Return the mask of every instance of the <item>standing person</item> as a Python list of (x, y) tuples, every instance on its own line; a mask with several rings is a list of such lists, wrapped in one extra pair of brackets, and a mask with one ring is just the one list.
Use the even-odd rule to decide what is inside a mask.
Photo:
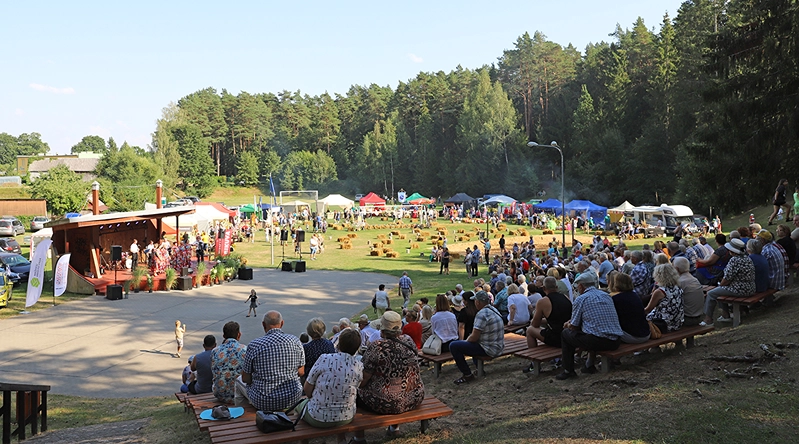
[(409, 301), (411, 295), (413, 295), (413, 285), (412, 281), (409, 277), (407, 271), (404, 271), (399, 281), (399, 285), (398, 290), (399, 294), (404, 300), (403, 304), (403, 308), (407, 308)]
[(139, 246), (137, 240), (138, 239), (133, 239), (133, 241), (131, 245), (130, 246), (130, 252), (132, 263), (132, 264), (131, 268), (135, 268), (138, 265), (139, 261)]
[(235, 391), (235, 381), (241, 373), (243, 359), (246, 352), (246, 346), (238, 342), (241, 336), (240, 327), (238, 323), (233, 321), (228, 321), (223, 328), (223, 343), (215, 348), (212, 352), (211, 357), (211, 366), (213, 381), (213, 393), (216, 398), (221, 401), (228, 404), (233, 404)]
[(379, 317), (387, 310), (390, 309), (390, 302), (388, 294), (385, 290), (385, 284), (380, 284), (377, 291), (374, 296), (375, 298), (375, 310)]
[(198, 264), (205, 261), (205, 243), (203, 242), (197, 242), (196, 250), (197, 262)]
[(786, 220), (788, 214), (790, 211), (790, 207), (786, 203), (786, 192), (788, 183), (788, 179), (781, 179), (779, 182), (774, 194), (773, 202), (773, 206), (774, 210), (768, 219), (768, 225), (772, 225), (774, 219), (778, 214), (780, 208), (785, 207), (785, 212)]
[(474, 245), (472, 250), (471, 265), (470, 272), (471, 270), (471, 276), (476, 277), (478, 276), (478, 266), (480, 262), (480, 251), (477, 245)]
[(502, 234), (500, 239), (499, 240), (499, 247), (501, 252), (504, 253), (505, 251), (506, 240), (505, 239), (504, 234)]
[[(799, 186), (797, 186), (796, 188), (795, 186), (795, 191), (793, 194), (793, 200), (794, 198), (793, 207), (793, 212), (794, 218), (798, 213), (799, 215)], [(786, 222), (788, 218), (786, 216)]]
[(258, 305), (256, 291), (252, 288), (249, 297), (248, 295), (247, 301), (250, 304), (249, 308), (248, 313), (245, 317), (250, 317), (250, 313), (254, 314), (253, 315), (253, 316), (257, 316), (256, 309)]
[(489, 240), (487, 236), (484, 240), (485, 240), (484, 247), (484, 253), (485, 257), (486, 265), (489, 265), (490, 255), (491, 246), (490, 239)]
[(471, 276), (471, 268), (472, 254), (471, 249), (467, 247), (465, 254), (464, 261), (465, 266), (467, 274), (467, 275)]
[(444, 274), (449, 275), (449, 267), (450, 255), (449, 251), (447, 247), (443, 247), (439, 250), (440, 258), (440, 274)]
[(179, 358), (181, 357), (181, 352), (183, 348), (184, 343), (183, 341), (184, 335), (186, 331), (186, 324), (181, 325), (181, 321), (177, 320), (175, 322), (175, 335), (177, 346), (177, 350), (176, 357)]
[(311, 254), (311, 258), (312, 260), (316, 260), (316, 256), (318, 252), (319, 245), (319, 241), (316, 234), (313, 234), (311, 237), (309, 242)]

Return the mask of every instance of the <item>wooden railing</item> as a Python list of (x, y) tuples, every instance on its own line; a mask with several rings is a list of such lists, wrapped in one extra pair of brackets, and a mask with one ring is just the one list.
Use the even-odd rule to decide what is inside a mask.
[[(10, 383), (0, 383), (0, 391), (2, 391), (2, 406), (0, 406), (0, 416), (2, 420), (2, 444), (10, 444), (12, 435), (17, 435), (20, 442), (26, 438), (26, 426), (31, 424), (31, 435), (36, 435), (39, 431), (39, 421), (41, 421), (41, 432), (47, 431), (47, 393), (50, 389), (49, 385), (16, 384)], [(16, 392), (17, 428), (11, 432), (11, 410), (12, 392)]]

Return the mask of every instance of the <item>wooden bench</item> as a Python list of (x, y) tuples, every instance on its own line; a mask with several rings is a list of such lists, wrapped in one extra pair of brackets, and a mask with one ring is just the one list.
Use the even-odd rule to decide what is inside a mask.
[[(384, 427), (391, 425), (404, 424), (419, 421), (421, 433), (425, 433), (429, 426), (429, 420), (450, 415), (454, 411), (436, 398), (430, 395), (426, 396), (419, 407), (411, 411), (395, 415), (381, 415), (359, 408), (352, 422), (343, 426), (332, 428), (313, 428), (303, 421), (298, 422), (296, 429), (265, 434), (256, 427), (255, 420), (256, 410), (251, 406), (246, 406), (244, 416), (227, 421), (211, 421), (199, 419), (199, 415), (205, 410), (211, 408), (220, 403), (211, 395), (192, 395), (184, 398), (190, 405), (198, 422), (200, 429), (208, 432), (212, 443), (240, 443), (244, 444), (259, 443), (279, 443), (295, 441), (306, 442), (311, 439)], [(296, 420), (296, 414), (292, 412), (288, 416)]]
[[(12, 435), (16, 435), (19, 441), (26, 440), (26, 426), (31, 425), (31, 435), (36, 435), (39, 430), (39, 420), (41, 420), (41, 432), (47, 431), (47, 392), (52, 388), (48, 385), (17, 384), (9, 383), (0, 383), (0, 391), (2, 391), (2, 404), (0, 408), (0, 415), (2, 419), (2, 444), (10, 444)], [(16, 392), (17, 427), (13, 432), (11, 428), (11, 410), (12, 392)]]
[(514, 353), (514, 356), (532, 361), (534, 371), (531, 373), (535, 376), (539, 376), (541, 369), (541, 363), (547, 361), (562, 357), (562, 348), (539, 344), (537, 347), (530, 348)]
[(741, 306), (750, 306), (767, 298), (774, 295), (779, 290), (769, 289), (746, 298), (727, 296), (719, 296), (716, 301), (731, 304), (733, 305), (732, 318), (733, 322), (732, 327), (735, 328), (740, 325), (741, 313)]
[(514, 333), (519, 330), (526, 331), (526, 329), (529, 325), (529, 323), (524, 323), (526, 324), (505, 325), (504, 330), (505, 333)]
[(685, 327), (673, 332), (666, 333), (657, 339), (651, 339), (643, 343), (637, 344), (630, 344), (622, 343), (618, 349), (610, 351), (596, 351), (597, 355), (601, 356), (601, 369), (602, 373), (608, 373), (611, 368), (613, 360), (617, 360), (624, 356), (629, 355), (668, 343), (681, 343), (684, 338), (686, 341), (686, 348), (691, 348), (694, 344), (694, 336), (705, 334), (715, 329), (712, 325), (710, 326), (699, 326)]
[[(511, 355), (527, 348), (526, 337), (511, 333), (506, 333), (504, 337), (505, 344), (503, 352), (498, 357)], [(430, 355), (420, 352), (419, 357), (434, 364), (434, 374), (437, 378), (441, 372), (441, 368), (443, 363), (453, 360), (451, 352), (443, 352), (439, 355)], [(487, 356), (477, 357), (477, 376), (485, 376), (483, 363), (495, 359)]]

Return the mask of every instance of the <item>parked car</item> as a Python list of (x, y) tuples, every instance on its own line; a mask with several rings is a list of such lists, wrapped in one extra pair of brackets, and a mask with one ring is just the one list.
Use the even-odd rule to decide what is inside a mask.
[(0, 252), (8, 252), (12, 253), (21, 254), (21, 249), (19, 243), (14, 238), (10, 237), (6, 237), (4, 238), (0, 238)]
[(45, 224), (51, 220), (45, 216), (35, 216), (31, 222), (31, 231), (37, 231), (44, 228), (44, 224)]
[(0, 308), (3, 308), (7, 306), (9, 301), (11, 300), (13, 288), (13, 281), (3, 273), (0, 273)]
[(201, 202), (200, 201), (200, 199), (196, 196), (186, 196), (182, 199), (190, 201), (193, 203)]
[[(10, 236), (14, 236), (25, 233), (25, 229), (21, 222), (17, 218), (13, 216), (7, 216), (3, 215), (2, 220), (11, 222), (13, 233), (9, 234)], [(4, 234), (4, 230), (0, 229), (0, 235)]]
[(362, 194), (356, 194), (355, 197), (355, 201), (358, 202), (366, 195)]
[(0, 219), (0, 236), (16, 236), (15, 230), (11, 221), (10, 220)]
[(0, 264), (2, 264), (3, 268), (9, 269), (12, 273), (12, 281), (14, 281), (13, 273), (19, 276), (15, 283), (22, 283), (28, 281), (31, 264), (25, 257), (19, 254), (11, 253), (0, 253)]

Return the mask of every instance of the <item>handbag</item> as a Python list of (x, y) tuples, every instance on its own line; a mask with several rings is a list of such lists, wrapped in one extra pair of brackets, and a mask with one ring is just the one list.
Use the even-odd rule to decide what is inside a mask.
[(649, 319), (648, 323), (650, 331), (650, 339), (658, 339), (662, 337), (662, 333), (660, 329), (650, 320)]
[[(290, 430), (295, 431), (295, 427), (305, 414), (307, 410), (307, 402), (295, 421), (292, 421), (288, 415), (283, 411), (274, 412), (258, 411), (256, 413), (256, 427), (264, 433), (269, 433), (279, 431)], [(289, 412), (293, 411), (304, 399), (302, 399), (286, 410)]]
[(442, 350), (442, 340), (434, 333), (427, 339), (423, 345), (422, 351), (424, 354), (433, 355), (437, 356), (441, 354)]

